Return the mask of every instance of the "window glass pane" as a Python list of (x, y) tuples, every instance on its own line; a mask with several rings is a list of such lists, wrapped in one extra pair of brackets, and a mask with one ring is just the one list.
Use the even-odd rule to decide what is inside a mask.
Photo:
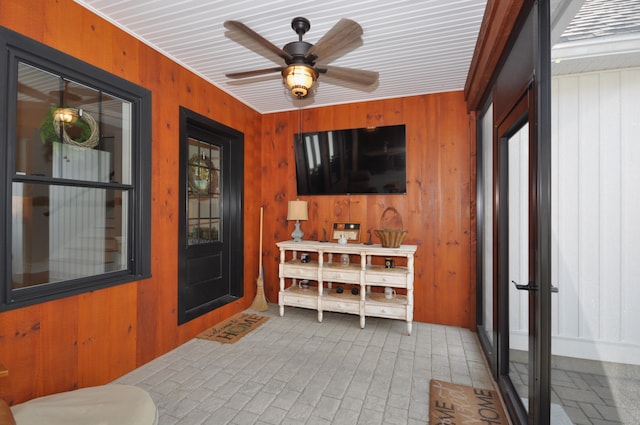
[(128, 211), (127, 192), (121, 190), (22, 183), (13, 183), (12, 210), (12, 289), (91, 276), (108, 272), (127, 269), (127, 221)]
[(188, 245), (212, 243), (220, 240), (221, 218), (221, 198), (220, 190), (222, 186), (220, 181), (221, 171), (220, 147), (189, 137), (188, 176), (188, 189), (189, 199), (187, 208), (188, 226)]
[(41, 176), (102, 182), (131, 183), (131, 104), (112, 95), (60, 77), (23, 63), (18, 64), (17, 130), (16, 145), (16, 173), (20, 175)]
[(483, 210), (482, 232), (483, 236), (482, 245), (482, 250), (483, 254), (482, 265), (483, 272), (482, 276), (483, 316), (483, 325), (486, 336), (493, 347), (494, 342), (493, 303), (494, 296), (493, 291), (493, 134), (492, 130), (493, 112), (493, 105), (490, 105), (482, 118), (481, 124), (482, 128), (482, 195), (484, 211)]
[(24, 64), (20, 62), (18, 72), (18, 92), (17, 97), (16, 158), (15, 169), (17, 174), (28, 175), (38, 175), (51, 177), (52, 144), (43, 142), (41, 133), (40, 128), (44, 119), (52, 108), (59, 102), (57, 94), (61, 81), (59, 77)]

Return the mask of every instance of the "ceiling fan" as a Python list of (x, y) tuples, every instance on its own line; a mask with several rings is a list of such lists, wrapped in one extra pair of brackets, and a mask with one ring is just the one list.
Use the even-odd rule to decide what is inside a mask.
[(363, 31), (359, 24), (346, 18), (342, 19), (314, 44), (303, 41), (302, 37), (310, 28), (310, 21), (303, 17), (295, 17), (291, 23), (291, 27), (298, 35), (298, 41), (290, 42), (281, 49), (244, 24), (238, 21), (226, 21), (224, 25), (230, 31), (231, 37), (255, 51), (276, 62), (285, 61), (283, 66), (241, 72), (227, 73), (226, 77), (234, 79), (253, 77), (276, 72), (280, 72), (292, 94), (298, 98), (306, 97), (319, 75), (323, 74), (334, 79), (355, 84), (364, 87), (372, 85), (378, 80), (378, 72), (326, 65), (322, 61), (330, 61), (330, 57), (362, 43), (361, 36)]
[(26, 83), (18, 82), (18, 87), (19, 93), (44, 102), (54, 104), (60, 103), (62, 98), (66, 102), (89, 104), (90, 103), (96, 103), (100, 101), (99, 92), (93, 89), (76, 86), (70, 89), (66, 83), (64, 90), (52, 90), (47, 93), (43, 92), (38, 89), (33, 87)]

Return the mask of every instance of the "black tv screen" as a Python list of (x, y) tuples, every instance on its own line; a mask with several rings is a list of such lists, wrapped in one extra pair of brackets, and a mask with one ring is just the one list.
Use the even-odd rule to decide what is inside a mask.
[(295, 157), (298, 195), (378, 194), (406, 194), (406, 132), (405, 125), (385, 126), (303, 133), (295, 135)]

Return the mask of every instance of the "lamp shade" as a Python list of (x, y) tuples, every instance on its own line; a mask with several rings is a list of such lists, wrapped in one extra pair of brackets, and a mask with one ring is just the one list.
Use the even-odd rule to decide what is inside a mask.
[(288, 201), (288, 209), (287, 220), (308, 220), (308, 214), (307, 201), (296, 200), (294, 201)]
[(282, 76), (286, 79), (284, 80), (294, 96), (301, 98), (306, 96), (318, 77), (317, 71), (313, 68), (307, 65), (301, 64), (294, 65), (290, 65), (282, 71)]

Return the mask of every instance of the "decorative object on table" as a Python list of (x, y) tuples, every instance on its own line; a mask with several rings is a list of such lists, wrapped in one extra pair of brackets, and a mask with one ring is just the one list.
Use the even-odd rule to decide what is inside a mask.
[(332, 240), (340, 242), (342, 235), (349, 242), (359, 243), (360, 239), (360, 224), (356, 223), (334, 223), (333, 226), (332, 236)]
[(372, 233), (371, 229), (369, 229), (367, 230), (368, 236), (368, 241), (363, 244), (367, 245), (373, 245), (372, 238)]
[(340, 294), (344, 293), (342, 292), (344, 291), (342, 286), (338, 286), (338, 288), (337, 286), (335, 290), (336, 292), (336, 293)]
[(304, 290), (309, 289), (309, 281), (305, 279), (298, 282), (298, 284), (299, 288)]
[(40, 128), (40, 136), (43, 143), (49, 143), (57, 141), (62, 141), (63, 143), (81, 147), (93, 148), (99, 144), (99, 132), (97, 123), (93, 116), (81, 108), (60, 107), (54, 106), (49, 111), (45, 118), (42, 122)]
[(307, 253), (302, 253), (300, 259), (301, 263), (309, 263), (311, 260), (310, 255)]
[(323, 233), (323, 239), (318, 242), (322, 242), (324, 243), (328, 242), (327, 237), (327, 233), (325, 228), (322, 229)]
[(403, 229), (402, 219), (398, 211), (393, 207), (387, 207), (382, 214), (380, 225), (381, 228), (375, 230), (376, 236), (380, 239), (382, 247), (389, 248), (399, 248), (402, 242), (407, 233), (407, 229)]
[(210, 160), (203, 152), (202, 155), (194, 154), (190, 157), (188, 173), (189, 187), (193, 193), (202, 195), (210, 193), (217, 193), (218, 189), (218, 172), (214, 169)]
[(262, 245), (263, 223), (263, 208), (261, 205), (260, 210), (260, 225), (259, 248), (259, 265), (258, 276), (256, 280), (257, 289), (257, 293), (251, 306), (251, 309), (258, 311), (264, 311), (268, 309), (268, 305), (265, 297), (264, 290), (263, 274), (262, 259)]
[(385, 268), (393, 268), (395, 267), (394, 260), (391, 258), (385, 258)]
[(290, 221), (295, 220), (295, 229), (291, 236), (295, 242), (301, 242), (304, 234), (300, 228), (300, 220), (308, 221), (308, 208), (307, 201), (303, 201), (298, 199), (297, 201), (288, 201), (288, 209), (287, 220)]
[(350, 261), (349, 256), (349, 254), (344, 253), (342, 254), (341, 255), (341, 265), (344, 266), (348, 266)]
[(385, 287), (384, 291), (384, 295), (386, 299), (394, 299), (396, 296), (396, 290), (391, 287)]
[(345, 235), (341, 234), (338, 240), (338, 244), (342, 245), (346, 245), (348, 242), (348, 241)]
[(355, 286), (353, 288), (352, 286), (351, 293), (354, 295), (358, 295), (359, 293), (359, 288)]

